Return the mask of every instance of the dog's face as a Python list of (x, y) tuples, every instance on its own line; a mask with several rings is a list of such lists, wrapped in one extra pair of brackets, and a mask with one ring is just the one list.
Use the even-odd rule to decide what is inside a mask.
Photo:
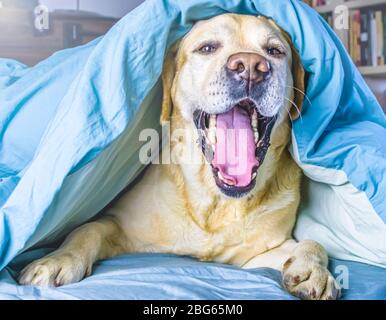
[[(164, 90), (170, 90), (173, 102), (185, 121), (194, 123), (201, 136), (200, 143), (206, 159), (211, 167), (217, 187), (227, 196), (239, 198), (246, 195), (255, 187), (257, 174), (265, 158), (270, 145), (272, 131), (288, 118), (292, 105), (299, 105), (299, 101), (295, 101), (293, 69), (293, 51), (288, 38), (271, 20), (259, 17), (225, 14), (196, 24), (192, 30), (180, 43), (174, 60), (175, 70), (171, 73), (170, 68), (164, 73)], [(163, 116), (170, 112), (164, 103)], [(172, 84), (169, 89), (165, 83), (169, 80)]]

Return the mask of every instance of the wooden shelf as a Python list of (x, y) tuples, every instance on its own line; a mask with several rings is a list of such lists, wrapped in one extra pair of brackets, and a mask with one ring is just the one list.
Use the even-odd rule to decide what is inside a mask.
[[(328, 5), (313, 8), (321, 14), (330, 13), (334, 14), (335, 8), (341, 5), (346, 6), (350, 10), (365, 8), (370, 8), (385, 5), (386, 7), (386, 0), (352, 0), (348, 1), (340, 0), (329, 0)], [(364, 67), (360, 67), (358, 68), (363, 76), (374, 78), (386, 78), (386, 66), (366, 66)], [(340, 38), (345, 37), (342, 32), (335, 30)]]
[(363, 67), (360, 67), (358, 68), (361, 73), (365, 76), (372, 77), (386, 78), (386, 66), (367, 66)]
[(339, 1), (332, 1), (331, 3), (327, 5), (314, 7), (314, 9), (318, 12), (323, 14), (324, 13), (329, 13), (334, 11), (336, 7), (343, 4), (345, 2)]
[(342, 5), (344, 5), (350, 9), (356, 9), (368, 7), (372, 7), (380, 5), (386, 4), (386, 0), (357, 0), (345, 1), (339, 0), (337, 1), (333, 1), (332, 0), (330, 4), (324, 6), (316, 7), (314, 8), (320, 13), (326, 13), (333, 12), (337, 6)]
[(104, 34), (118, 21), (115, 19), (81, 13), (72, 13), (68, 11), (55, 11), (50, 14), (50, 29), (43, 32), (38, 32), (33, 25), (33, 12), (21, 9), (0, 8), (0, 57), (15, 59), (28, 65), (32, 66), (58, 51), (66, 48), (84, 44)]

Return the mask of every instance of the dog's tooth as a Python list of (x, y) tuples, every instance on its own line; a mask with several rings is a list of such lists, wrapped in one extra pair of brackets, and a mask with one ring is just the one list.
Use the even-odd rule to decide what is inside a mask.
[(258, 143), (260, 136), (259, 138), (258, 125), (258, 115), (256, 110), (254, 108), (251, 119), (251, 123), (254, 134), (254, 139), (256, 144)]
[(208, 134), (208, 138), (209, 142), (211, 145), (215, 145), (217, 141), (216, 136), (216, 129), (214, 128), (210, 128)]
[(256, 129), (256, 131), (254, 131), (254, 136), (255, 144), (257, 144), (259, 142), (260, 136), (259, 137), (259, 133)]
[(217, 118), (217, 116), (213, 114), (211, 116), (210, 114), (209, 124), (209, 128), (216, 128)]
[(218, 171), (218, 176), (220, 180), (224, 182), (228, 185), (230, 186), (234, 186), (235, 184), (234, 182), (223, 177), (221, 173), (219, 172)]
[(209, 139), (210, 144), (215, 145), (217, 141), (216, 136), (216, 129), (217, 119), (216, 115), (210, 115), (209, 122), (208, 141)]
[(257, 173), (255, 173), (257, 172), (253, 173), (252, 178), (253, 179), (255, 179), (257, 177)]
[(252, 128), (257, 130), (258, 128), (258, 118), (257, 111), (255, 110), (253, 110), (251, 121)]

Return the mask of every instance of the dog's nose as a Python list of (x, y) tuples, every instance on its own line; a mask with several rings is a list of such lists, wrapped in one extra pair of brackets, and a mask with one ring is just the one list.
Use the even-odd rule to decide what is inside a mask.
[(271, 69), (270, 64), (264, 57), (258, 54), (254, 53), (238, 53), (229, 57), (227, 65), (228, 70), (236, 74), (245, 80), (253, 82), (259, 82), (265, 79), (265, 77), (269, 74)]

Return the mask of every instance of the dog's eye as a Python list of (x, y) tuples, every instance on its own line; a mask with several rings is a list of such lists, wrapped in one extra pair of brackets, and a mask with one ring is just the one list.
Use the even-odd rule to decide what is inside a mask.
[(218, 50), (219, 46), (218, 44), (210, 43), (211, 44), (206, 44), (200, 47), (197, 51), (202, 54), (210, 54), (214, 53)]
[(274, 47), (270, 47), (266, 49), (266, 50), (268, 54), (269, 55), (275, 57), (279, 57), (284, 55), (286, 54), (279, 49)]

